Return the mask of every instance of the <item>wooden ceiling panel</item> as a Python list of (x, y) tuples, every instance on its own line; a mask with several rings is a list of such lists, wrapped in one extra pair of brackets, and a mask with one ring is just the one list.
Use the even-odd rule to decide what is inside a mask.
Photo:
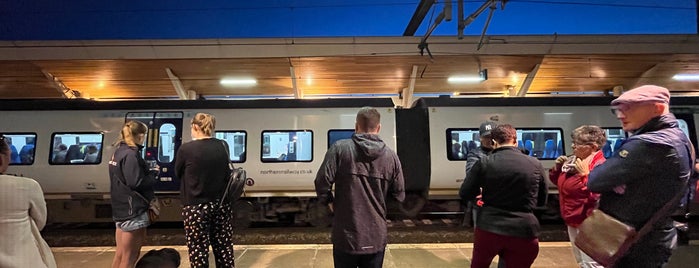
[[(111, 98), (172, 97), (177, 96), (175, 89), (165, 70), (169, 67), (179, 79), (186, 90), (192, 90), (204, 96), (269, 95), (294, 95), (292, 80), (296, 81), (296, 87), (305, 95), (362, 94), (396, 94), (409, 86), (413, 65), (418, 67), (414, 93), (446, 93), (455, 92), (477, 94), (493, 93), (504, 94), (512, 87), (518, 90), (527, 75), (539, 64), (539, 69), (529, 88), (529, 93), (597, 91), (609, 90), (615, 86), (622, 86), (627, 89), (643, 84), (657, 84), (675, 91), (699, 91), (699, 82), (681, 82), (670, 79), (676, 73), (699, 73), (699, 54), (561, 55), (439, 55), (431, 59), (426, 56), (356, 56), (269, 58), (197, 59), (103, 60), (51, 60), (29, 61), (0, 61), (0, 98), (55, 98), (62, 97), (43, 72), (52, 74), (67, 87), (92, 98)], [(461, 75), (477, 76), (480, 70), (488, 70), (488, 81), (468, 84), (453, 84), (446, 81), (450, 76)], [(225, 87), (220, 84), (222, 78), (253, 78), (257, 80), (257, 85), (243, 87)], [(290, 72), (293, 65), (295, 75), (293, 79)]]

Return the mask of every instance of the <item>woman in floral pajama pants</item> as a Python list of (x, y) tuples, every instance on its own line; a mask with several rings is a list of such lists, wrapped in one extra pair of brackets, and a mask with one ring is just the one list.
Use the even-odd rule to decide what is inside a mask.
[(177, 152), (175, 159), (175, 174), (181, 181), (181, 190), (183, 208), (182, 213), (191, 267), (209, 267), (209, 246), (212, 247), (216, 262), (216, 267), (234, 267), (234, 262), (231, 219), (232, 209), (228, 202), (221, 206), (220, 201), (224, 193), (230, 173), (228, 147), (224, 141), (212, 137), (215, 127), (215, 118), (210, 114), (197, 113), (191, 121), (192, 141), (181, 145)]

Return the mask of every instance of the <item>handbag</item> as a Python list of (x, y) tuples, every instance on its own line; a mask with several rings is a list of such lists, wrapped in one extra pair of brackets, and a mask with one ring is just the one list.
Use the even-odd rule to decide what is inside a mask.
[(628, 249), (639, 235), (636, 231), (635, 228), (620, 221), (598, 209), (594, 209), (590, 215), (578, 227), (578, 234), (575, 240), (575, 245), (598, 263), (605, 266), (612, 266), (619, 258), (623, 256)]
[(149, 207), (147, 213), (148, 213), (149, 221), (151, 224), (156, 222), (159, 218), (160, 214), (160, 207), (161, 209), (160, 203), (157, 197), (155, 197), (151, 200), (149, 201), (142, 195), (138, 192), (137, 191), (133, 191), (134, 193), (142, 199), (147, 202), (149, 202)]
[(678, 193), (649, 219), (638, 232), (634, 227), (620, 221), (598, 209), (594, 209), (591, 214), (578, 227), (578, 234), (575, 240), (575, 245), (598, 263), (606, 267), (612, 267), (620, 258), (624, 256), (628, 249), (637, 241), (650, 231), (655, 223), (662, 217), (667, 215), (672, 207), (677, 204), (680, 198), (685, 192), (683, 187)]
[[(245, 189), (245, 182), (247, 178), (245, 169), (239, 167), (235, 168), (229, 160), (229, 164), (230, 174), (223, 194), (220, 199), (219, 206), (221, 207), (227, 202), (231, 206), (239, 199), (244, 195)], [(221, 141), (224, 148), (226, 152), (226, 159), (228, 159), (229, 153), (228, 147), (223, 140)]]
[[(685, 193), (685, 189), (689, 182), (689, 179), (684, 181), (684, 185), (678, 193), (660, 209), (643, 225), (641, 229), (637, 232), (634, 227), (620, 221), (598, 209), (594, 209), (592, 213), (578, 227), (578, 234), (575, 241), (575, 245), (598, 263), (606, 267), (613, 267), (616, 262), (625, 254), (632, 245), (649, 232), (650, 232), (653, 226), (660, 218), (669, 214), (672, 207), (676, 205)], [(691, 162), (689, 166), (693, 169), (694, 158), (693, 146), (685, 143), (685, 148), (689, 153)]]

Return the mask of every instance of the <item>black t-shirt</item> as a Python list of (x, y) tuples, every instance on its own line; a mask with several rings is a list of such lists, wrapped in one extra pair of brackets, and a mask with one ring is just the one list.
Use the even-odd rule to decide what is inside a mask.
[(208, 138), (193, 141), (183, 144), (179, 149), (176, 155), (175, 168), (175, 174), (181, 181), (180, 191), (183, 199), (183, 205), (187, 206), (211, 202), (221, 198), (230, 173), (228, 156), (226, 150), (227, 145), (221, 140), (213, 138)]

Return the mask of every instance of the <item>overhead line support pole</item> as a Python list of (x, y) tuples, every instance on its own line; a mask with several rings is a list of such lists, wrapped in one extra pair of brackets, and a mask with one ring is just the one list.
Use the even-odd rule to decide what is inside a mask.
[(436, 1), (437, 0), (421, 0), (404, 32), (402, 36), (413, 36), (423, 21), (426, 15)]

